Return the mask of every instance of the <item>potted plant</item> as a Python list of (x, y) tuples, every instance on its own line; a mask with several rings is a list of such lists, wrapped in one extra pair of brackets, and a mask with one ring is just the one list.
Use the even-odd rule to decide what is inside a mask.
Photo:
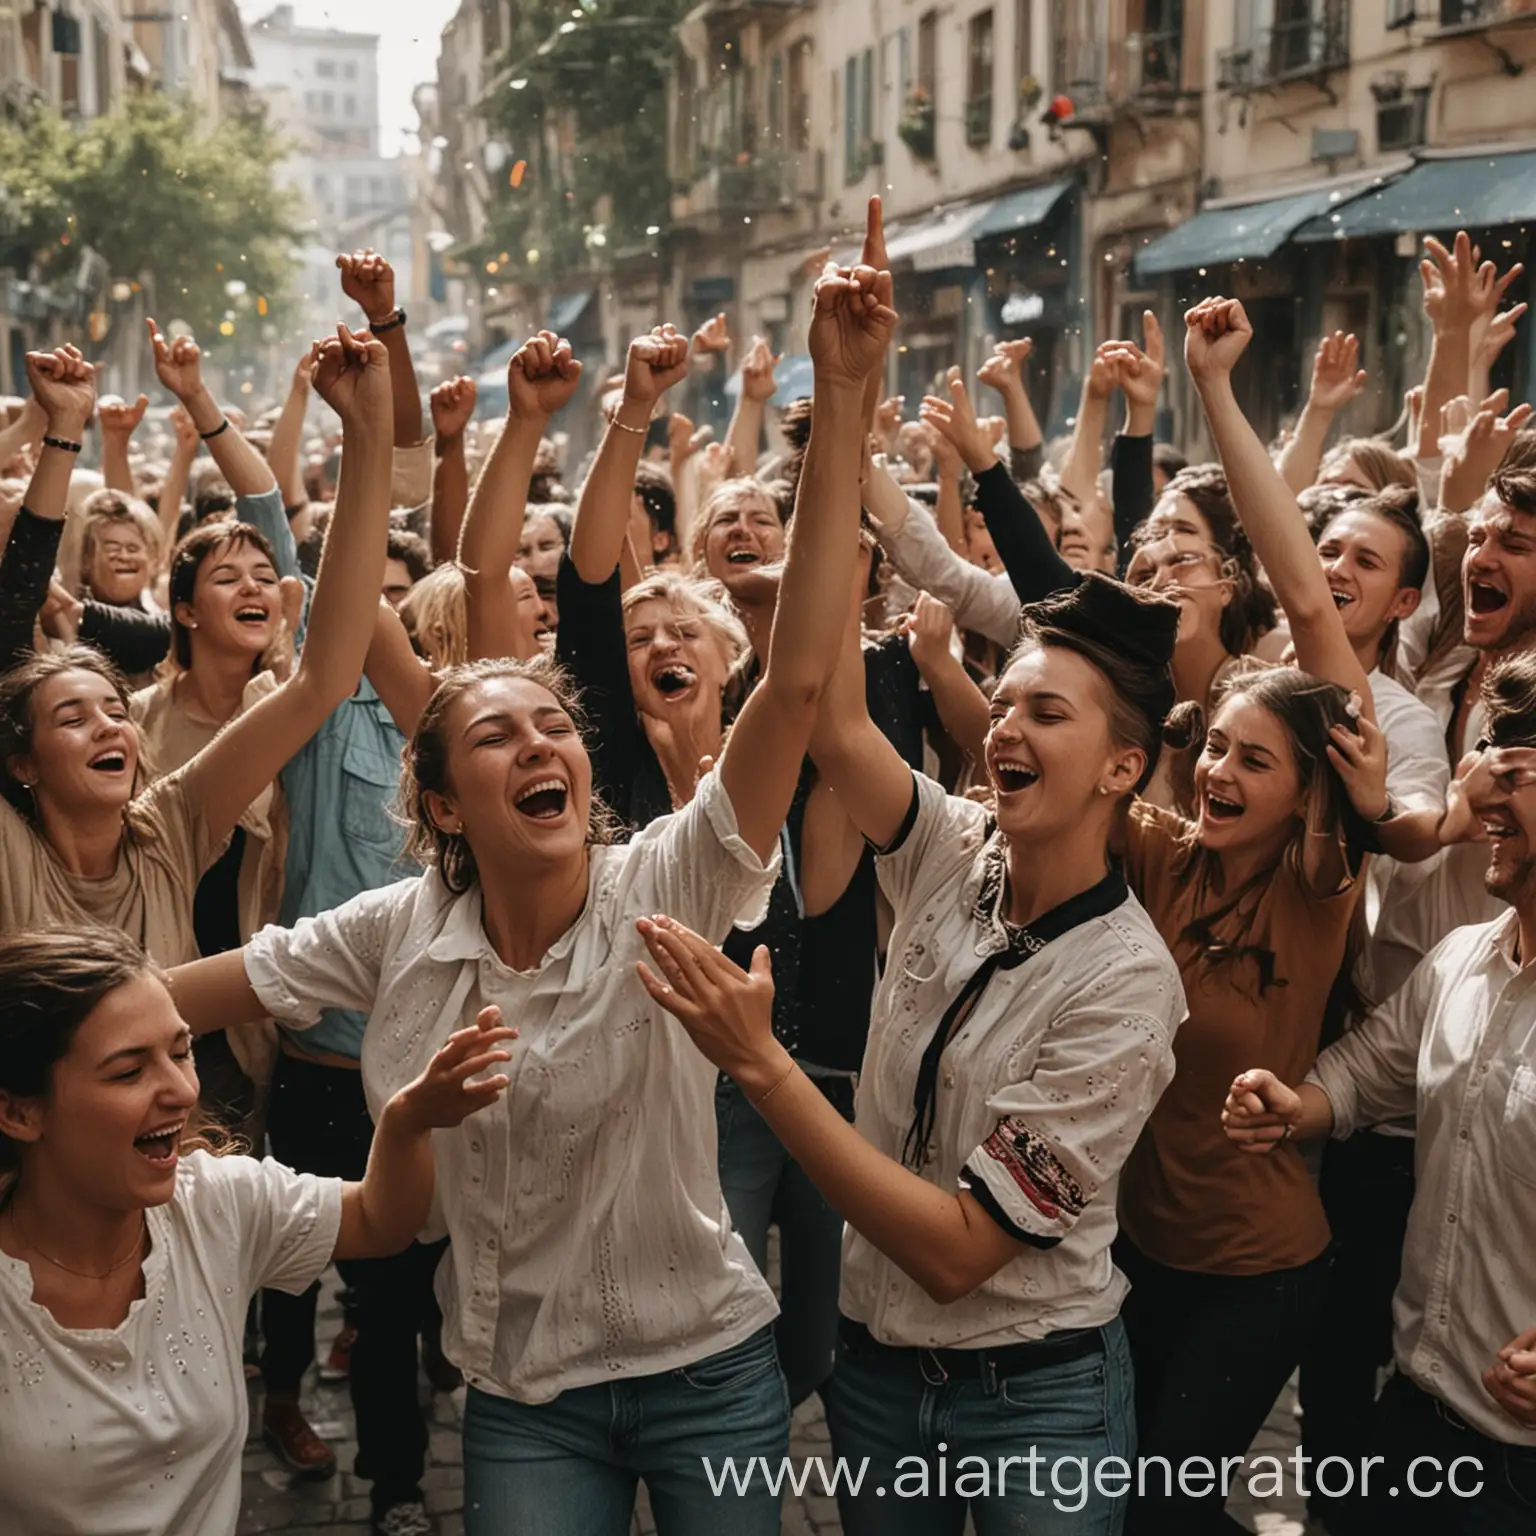
[(1020, 79), (1018, 87), (1018, 103), (1020, 116), (1033, 110), (1043, 96), (1043, 88), (1034, 75), (1028, 73)]
[(907, 97), (902, 116), (898, 125), (898, 133), (911, 152), (919, 158), (932, 159), (935, 152), (935, 109), (932, 99), (926, 89), (920, 85), (912, 88)]

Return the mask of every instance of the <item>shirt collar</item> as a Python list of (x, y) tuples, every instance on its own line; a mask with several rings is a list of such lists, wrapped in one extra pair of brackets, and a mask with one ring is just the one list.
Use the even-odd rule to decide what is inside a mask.
[(1122, 870), (1114, 865), (1100, 882), (1063, 902), (1024, 926), (1012, 924), (1006, 920), (1007, 843), (1000, 832), (994, 832), (977, 857), (971, 876), (976, 888), (971, 903), (972, 916), (983, 928), (974, 951), (982, 957), (1013, 950), (1013, 964), (1043, 949), (1047, 944), (1074, 928), (1120, 906), (1129, 894)]
[[(483, 895), (478, 882), (463, 893), (452, 899), (438, 933), (427, 946), (427, 955), (434, 961), (448, 963), (491, 961), (499, 966), (504, 966), (486, 934), (483, 919)], [(605, 896), (612, 886), (616, 873), (606, 847), (594, 847), (589, 850), (589, 871), (587, 900), (578, 919), (556, 940), (533, 971), (567, 954), (585, 924), (594, 921), (604, 925)], [(427, 878), (440, 882), (441, 877), (433, 871)]]
[[(1504, 963), (1512, 974), (1519, 974), (1522, 963), (1515, 957), (1519, 938), (1519, 920), (1517, 911), (1511, 906), (1502, 917), (1493, 924), (1487, 935), (1488, 948)], [(1531, 957), (1525, 957), (1528, 964)]]

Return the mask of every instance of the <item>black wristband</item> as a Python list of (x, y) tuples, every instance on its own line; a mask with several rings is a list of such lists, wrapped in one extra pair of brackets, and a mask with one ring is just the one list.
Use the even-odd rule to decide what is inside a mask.
[(77, 454), (83, 451), (83, 443), (61, 438), (46, 434), (42, 439), (43, 446)]
[(407, 319), (406, 311), (402, 308), (397, 308), (390, 317), (382, 321), (376, 322), (370, 321), (369, 329), (375, 336), (404, 325)]
[(229, 428), (230, 424), (228, 417), (224, 417), (221, 421), (218, 427), (208, 432), (199, 434), (202, 441), (208, 441), (221, 435)]

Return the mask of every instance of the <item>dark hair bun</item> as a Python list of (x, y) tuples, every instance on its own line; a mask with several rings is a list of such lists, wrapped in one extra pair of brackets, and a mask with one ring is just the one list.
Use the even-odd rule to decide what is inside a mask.
[(1174, 705), (1165, 718), (1162, 727), (1162, 740), (1170, 750), (1185, 751), (1195, 746), (1203, 737), (1205, 729), (1204, 712), (1199, 703), (1194, 701), (1184, 701)]
[(1023, 620), (1038, 627), (1077, 635), (1154, 670), (1169, 666), (1177, 637), (1180, 612), (1177, 604), (1096, 572), (1088, 572), (1076, 587), (1024, 607)]

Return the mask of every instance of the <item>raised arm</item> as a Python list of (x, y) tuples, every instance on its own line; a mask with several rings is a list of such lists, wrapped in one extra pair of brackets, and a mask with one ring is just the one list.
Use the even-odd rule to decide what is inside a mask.
[(1085, 509), (1093, 507), (1097, 499), (1097, 479), (1101, 465), (1102, 445), (1110, 400), (1118, 382), (1115, 367), (1101, 348), (1095, 355), (1084, 378), (1078, 412), (1061, 477), (1061, 487)]
[(440, 383), (431, 391), (430, 406), (434, 432), (434, 464), (429, 534), (434, 562), (440, 564), (455, 560), (470, 494), (464, 435), (476, 407), (477, 387), (473, 378), (461, 376)]
[(419, 388), (405, 330), (405, 313), (396, 307), (394, 270), (388, 260), (370, 248), (335, 258), (343, 292), (363, 309), (371, 333), (383, 343), (388, 357), (393, 415), (393, 446), (399, 448), (416, 447), (424, 440)]
[(192, 468), (201, 445), (199, 434), (187, 410), (178, 404), (169, 414), (176, 440), (169, 466), (161, 487), (157, 508), (157, 514), (162, 534), (162, 556), (164, 565), (168, 568), (174, 551)]
[(1280, 457), (1279, 466), (1282, 477), (1293, 494), (1298, 494), (1316, 481), (1328, 435), (1336, 416), (1359, 392), (1369, 375), (1358, 367), (1358, 342), (1356, 336), (1338, 331), (1322, 339), (1315, 354), (1309, 395), (1291, 438)]
[(733, 450), (735, 462), (744, 474), (754, 474), (758, 462), (766, 408), (776, 389), (774, 367), (780, 359), (775, 356), (763, 337), (755, 336), (742, 362), (740, 373), (740, 389), (725, 440)]
[(373, 636), (365, 660), (365, 674), (403, 735), (412, 736), (435, 686), (433, 675), (416, 654), (402, 620), (386, 598), (380, 597), (376, 615)]
[(278, 485), (270, 465), (226, 416), (202, 380), (200, 350), (191, 336), (180, 336), (168, 341), (152, 318), (147, 321), (157, 376), (185, 408), (219, 469), (238, 498), (270, 493)]
[(928, 594), (920, 592), (913, 613), (907, 617), (906, 632), (913, 659), (930, 692), (943, 729), (974, 765), (984, 761), (985, 740), (990, 728), (989, 701), (974, 683), (951, 647), (955, 621), (948, 607)]
[(272, 430), (268, 459), (278, 484), (286, 510), (298, 508), (307, 502), (301, 463), (303, 435), (310, 390), (309, 362), (307, 356), (296, 365), (278, 420)]
[(1155, 313), (1149, 309), (1143, 312), (1144, 346), (1138, 347), (1131, 341), (1116, 341), (1107, 349), (1126, 405), (1126, 417), (1122, 430), (1115, 438), (1111, 459), (1113, 519), (1120, 571), (1128, 565), (1131, 533), (1154, 508), (1152, 444), (1157, 402), (1165, 374), (1165, 339)]
[(1368, 678), (1350, 642), (1304, 520), (1293, 495), (1239, 406), (1231, 386), (1231, 370), (1251, 340), (1252, 328), (1239, 301), (1214, 298), (1197, 305), (1186, 314), (1186, 362), (1201, 398), (1236, 508), (1255, 551), (1273, 585), (1290, 625), (1298, 665), (1305, 671), (1358, 693), (1368, 718), (1375, 719)]
[(630, 518), (636, 468), (641, 457), (651, 416), (661, 395), (687, 375), (690, 343), (669, 324), (634, 339), (629, 347), (621, 401), (608, 424), (592, 468), (581, 491), (570, 548), (570, 557), (581, 579), (593, 584), (605, 581), (619, 563)]
[(315, 346), (315, 388), (342, 418), (345, 433), (342, 475), (311, 603), (306, 641), (297, 671), (289, 682), (235, 720), (195, 757), (186, 771), (188, 796), (199, 803), (215, 843), (231, 828), (253, 800), (324, 722), (356, 689), (373, 634), (386, 554), (389, 508), (390, 452), (388, 359), (381, 342), (338, 326), (337, 337)]
[(98, 405), (97, 418), (102, 436), (102, 470), (104, 485), (132, 496), (137, 494), (129, 459), (129, 450), (133, 432), (141, 422), (149, 403), (146, 395), (141, 394), (131, 404), (116, 396), (103, 398)]
[[(1035, 464), (1043, 445), (1043, 435), (1027, 389), (1024, 374), (1024, 363), (1034, 350), (1031, 337), (997, 342), (992, 354), (978, 370), (978, 381), (998, 391), (1003, 398), (1010, 449), (1010, 469), (1017, 478), (1020, 468)], [(1039, 470), (1036, 466), (1021, 478), (1030, 479)]]
[(514, 355), (508, 365), (508, 412), (505, 426), (478, 480), (461, 533), (459, 559), (465, 578), (470, 658), (517, 655), (521, 635), (515, 605), (508, 596), (508, 574), (518, 556), (530, 479), (541, 440), (552, 415), (572, 399), (582, 372), (568, 341), (544, 330), (528, 340)]
[(770, 856), (790, 806), (817, 711), (836, 658), (856, 565), (865, 420), (864, 399), (868, 376), (881, 366), (896, 322), (890, 273), (863, 267), (826, 274), (817, 285), (809, 337), (814, 370), (812, 429), (798, 491), (765, 673), (730, 735), (720, 770), (745, 840), (762, 859)]

